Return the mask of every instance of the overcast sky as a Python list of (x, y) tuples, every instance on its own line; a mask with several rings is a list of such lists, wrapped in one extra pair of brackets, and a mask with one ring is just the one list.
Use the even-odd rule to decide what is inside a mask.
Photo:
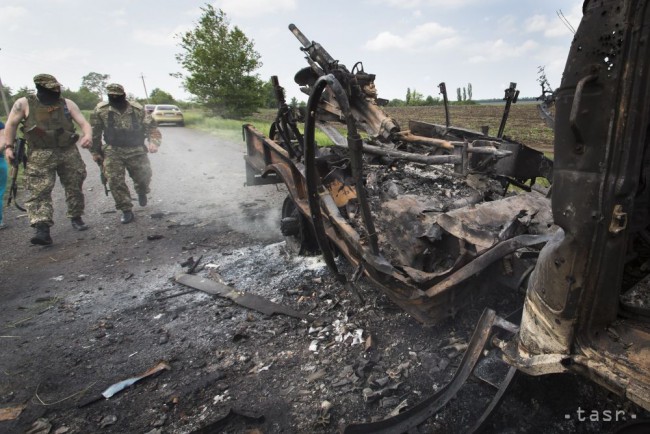
[[(310, 39), (321, 43), (333, 57), (350, 68), (358, 61), (363, 62), (365, 71), (376, 74), (376, 85), (381, 99), (405, 98), (407, 87), (425, 95), (438, 96), (437, 84), (444, 80), (453, 101), (456, 88), (472, 83), (474, 99), (501, 98), (509, 82), (516, 82), (523, 96), (539, 96), (540, 88), (536, 81), (538, 66), (544, 66), (551, 85), (558, 88), (573, 34), (557, 15), (560, 10), (576, 29), (581, 16), (582, 0), (360, 0), (356, 1), (258, 0), (219, 0), (211, 4), (225, 12), (232, 25), (237, 25), (253, 42), (264, 63), (258, 74), (264, 81), (277, 74), (288, 96), (306, 100), (293, 81), (294, 74), (306, 64), (298, 42), (287, 28), (293, 22)], [(123, 84), (128, 92), (144, 98), (142, 73), (148, 92), (158, 87), (178, 99), (189, 99), (180, 81), (168, 74), (182, 71), (174, 56), (180, 51), (177, 35), (194, 27), (206, 1), (114, 0), (108, 1), (74, 0), (3, 0), (0, 7), (0, 77), (4, 85), (16, 89), (23, 86), (33, 88), (32, 77), (39, 73), (52, 73), (66, 87), (77, 90), (84, 75), (94, 72), (110, 75), (110, 80)]]

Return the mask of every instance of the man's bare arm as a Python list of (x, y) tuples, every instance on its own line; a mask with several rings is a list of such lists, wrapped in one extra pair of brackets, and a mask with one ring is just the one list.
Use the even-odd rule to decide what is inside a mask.
[(80, 139), (79, 143), (82, 148), (90, 148), (92, 140), (92, 129), (90, 125), (81, 112), (78, 106), (72, 101), (66, 98), (66, 103), (73, 119), (79, 126), (81, 128), (83, 135)]
[(14, 142), (16, 137), (16, 133), (21, 121), (27, 117), (27, 113), (26, 111), (28, 107), (27, 99), (24, 97), (17, 99), (10, 112), (5, 128), (5, 137), (7, 145), (11, 146)]
[(27, 118), (28, 103), (26, 98), (22, 97), (15, 102), (10, 112), (5, 128), (4, 133), (6, 146), (5, 155), (8, 161), (12, 162), (14, 158), (13, 149), (13, 145), (15, 141), (18, 127), (23, 119)]

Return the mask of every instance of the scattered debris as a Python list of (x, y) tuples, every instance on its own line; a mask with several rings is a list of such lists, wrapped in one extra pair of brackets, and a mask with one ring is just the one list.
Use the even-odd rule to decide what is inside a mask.
[(177, 282), (207, 293), (227, 298), (242, 306), (253, 309), (270, 316), (274, 314), (282, 314), (306, 320), (311, 320), (312, 318), (305, 314), (294, 310), (288, 307), (270, 301), (264, 298), (254, 294), (238, 291), (223, 284), (209, 279), (187, 274), (179, 274), (174, 278)]
[(163, 239), (164, 237), (163, 235), (157, 234), (152, 234), (154, 235), (149, 235), (147, 236), (147, 240), (151, 241)]
[(88, 400), (79, 405), (80, 408), (100, 400), (103, 398), (107, 399), (143, 379), (151, 376), (165, 370), (171, 370), (171, 366), (164, 361), (159, 363), (139, 376), (126, 379), (114, 384), (102, 392), (100, 395), (92, 397)]
[(322, 402), (320, 406), (320, 410), (314, 426), (323, 428), (328, 426), (330, 423), (330, 409), (332, 408), (333, 404), (327, 400)]
[(32, 424), (30, 428), (23, 434), (47, 434), (52, 430), (52, 425), (48, 419), (44, 418), (39, 418)]
[(202, 428), (192, 431), (191, 434), (209, 434), (221, 432), (232, 420), (238, 417), (242, 418), (248, 422), (253, 423), (257, 423), (259, 424), (264, 422), (264, 416), (259, 414), (249, 413), (238, 409), (230, 408), (227, 414)]
[(320, 379), (326, 376), (326, 371), (324, 370), (318, 370), (307, 377), (307, 382), (310, 383), (311, 383)]
[(192, 274), (196, 271), (197, 267), (201, 261), (203, 257), (203, 255), (201, 255), (190, 267), (187, 272), (188, 274)]
[(116, 423), (118, 419), (117, 416), (113, 415), (105, 415), (100, 421), (100, 428), (105, 428), (112, 425)]
[(15, 419), (19, 416), (26, 406), (26, 405), (22, 404), (24, 405), (20, 405), (12, 407), (8, 407), (0, 408), (0, 421), (6, 421)]

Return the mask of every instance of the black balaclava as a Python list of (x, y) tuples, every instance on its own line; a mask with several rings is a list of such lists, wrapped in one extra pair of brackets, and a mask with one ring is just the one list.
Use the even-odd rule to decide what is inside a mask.
[(109, 105), (121, 111), (125, 110), (127, 106), (126, 96), (125, 94), (117, 95), (113, 94), (109, 94), (108, 97)]
[(54, 90), (48, 89), (40, 85), (36, 84), (37, 93), (36, 94), (38, 99), (41, 103), (46, 105), (50, 105), (54, 104), (60, 99), (61, 95), (60, 89), (56, 91)]

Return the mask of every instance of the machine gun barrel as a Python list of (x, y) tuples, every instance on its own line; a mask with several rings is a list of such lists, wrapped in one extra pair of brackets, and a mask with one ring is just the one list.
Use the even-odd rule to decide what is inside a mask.
[(311, 41), (309, 41), (306, 37), (294, 24), (290, 24), (289, 27), (290, 30), (296, 37), (303, 46), (305, 48), (309, 48), (310, 44), (311, 46)]
[(311, 60), (319, 64), (325, 73), (329, 73), (333, 69), (337, 67), (338, 61), (334, 60), (330, 54), (317, 42), (311, 41), (293, 24), (289, 24), (289, 29), (304, 47), (302, 50), (306, 52)]

